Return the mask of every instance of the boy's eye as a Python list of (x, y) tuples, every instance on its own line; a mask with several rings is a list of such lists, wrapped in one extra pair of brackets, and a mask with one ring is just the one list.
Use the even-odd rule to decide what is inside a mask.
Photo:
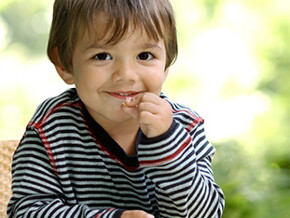
[(110, 60), (113, 58), (107, 53), (98, 53), (100, 54), (96, 54), (94, 57), (94, 59), (99, 60)]
[(150, 60), (154, 58), (152, 54), (148, 52), (143, 52), (139, 54), (138, 57), (139, 60)]

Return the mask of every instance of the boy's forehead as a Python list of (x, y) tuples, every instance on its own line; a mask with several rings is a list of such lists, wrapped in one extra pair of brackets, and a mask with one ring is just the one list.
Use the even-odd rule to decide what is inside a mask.
[(87, 44), (94, 45), (113, 45), (118, 43), (126, 39), (132, 40), (132, 42), (137, 44), (141, 42), (142, 41), (147, 44), (150, 45), (155, 44), (159, 41), (164, 41), (161, 39), (155, 40), (150, 37), (147, 33), (144, 27), (138, 26), (136, 26), (132, 24), (130, 24), (127, 29), (126, 29), (122, 35), (121, 34), (117, 37), (115, 37), (116, 35), (115, 30), (112, 28), (107, 29), (101, 27), (101, 28), (92, 27), (88, 26), (86, 30), (82, 31), (82, 33), (80, 33), (78, 38)]

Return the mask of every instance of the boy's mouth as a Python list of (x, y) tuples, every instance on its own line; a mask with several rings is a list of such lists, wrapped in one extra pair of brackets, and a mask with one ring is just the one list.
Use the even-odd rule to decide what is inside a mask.
[(129, 91), (127, 92), (108, 92), (108, 94), (114, 97), (124, 100), (127, 98), (132, 98), (139, 94), (140, 92)]
[(131, 92), (127, 93), (117, 93), (118, 95), (125, 96), (130, 96), (135, 94)]

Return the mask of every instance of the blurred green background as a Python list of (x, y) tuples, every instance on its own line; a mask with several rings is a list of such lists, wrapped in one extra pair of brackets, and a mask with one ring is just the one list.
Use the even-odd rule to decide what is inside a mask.
[[(205, 118), (207, 135), (218, 150), (213, 163), (216, 180), (225, 192), (226, 200), (226, 208), (223, 217), (236, 218), (251, 218), (290, 217), (290, 92), (290, 0), (171, 0), (176, 12), (180, 51), (178, 61), (172, 66), (170, 75), (163, 91), (172, 99), (185, 104), (195, 109)], [(22, 135), (26, 125), (38, 104), (48, 97), (56, 95), (68, 88), (58, 77), (52, 65), (46, 57), (46, 46), (49, 29), (53, 0), (0, 0), (0, 140), (11, 139), (19, 139)]]

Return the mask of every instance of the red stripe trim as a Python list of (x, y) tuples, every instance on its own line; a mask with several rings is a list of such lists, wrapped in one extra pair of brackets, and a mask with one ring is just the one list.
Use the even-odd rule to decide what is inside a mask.
[(57, 170), (56, 163), (53, 152), (48, 139), (46, 136), (45, 132), (42, 127), (45, 122), (49, 117), (52, 113), (61, 108), (64, 106), (69, 105), (71, 106), (82, 107), (82, 103), (81, 102), (77, 102), (75, 103), (65, 103), (59, 104), (55, 106), (45, 114), (46, 115), (42, 117), (40, 121), (36, 123), (32, 121), (30, 122), (29, 122), (28, 126), (32, 126), (36, 128), (38, 131), (40, 138), (44, 145), (48, 154), (49, 159), (55, 173), (58, 174)]
[(45, 147), (48, 154), (49, 160), (50, 160), (50, 164), (51, 164), (56, 175), (58, 174), (57, 170), (56, 163), (51, 147), (49, 142), (42, 128), (39, 129), (39, 134), (42, 141)]
[(173, 159), (181, 153), (191, 142), (191, 138), (189, 136), (186, 141), (180, 146), (176, 152), (171, 155), (158, 160), (142, 161), (140, 161), (140, 165), (143, 166), (147, 166), (161, 164), (165, 162), (169, 162), (168, 161)]
[(173, 113), (186, 112), (184, 113), (190, 114), (188, 115), (194, 118), (192, 122), (190, 123), (186, 129), (188, 131), (189, 131), (195, 127), (198, 123), (203, 123), (204, 121), (204, 119), (200, 117), (198, 117), (191, 112), (187, 110), (173, 110)]

